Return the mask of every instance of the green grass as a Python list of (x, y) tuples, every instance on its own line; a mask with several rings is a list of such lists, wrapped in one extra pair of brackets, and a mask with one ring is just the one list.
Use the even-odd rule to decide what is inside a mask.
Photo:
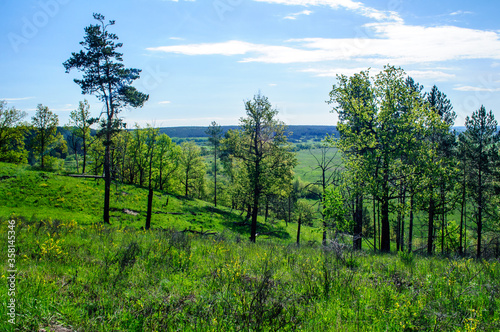
[[(48, 172), (33, 171), (30, 167), (0, 163), (0, 215), (6, 218), (15, 215), (26, 219), (74, 221), (81, 225), (90, 225), (102, 222), (102, 214), (104, 190), (103, 180), (75, 178)], [(210, 203), (194, 199), (190, 199), (155, 191), (153, 207), (152, 228), (170, 228), (178, 230), (190, 229), (204, 232), (209, 231), (218, 232), (227, 231), (249, 238), (249, 225), (238, 211), (233, 211), (225, 207), (215, 207)], [(139, 228), (145, 225), (147, 205), (147, 190), (131, 185), (113, 184), (111, 192), (110, 214), (112, 225), (120, 228), (129, 227)], [(282, 222), (265, 223), (259, 218), (258, 231), (263, 239), (271, 239), (288, 241), (295, 237), (296, 225)], [(302, 232), (304, 241), (321, 241), (318, 231), (305, 227)]]
[[(301, 150), (295, 153), (298, 161), (298, 165), (294, 169), (296, 176), (300, 177), (304, 181), (312, 183), (320, 182), (321, 178), (321, 171), (317, 167), (317, 161), (315, 157), (321, 160), (321, 149), (317, 149), (305, 150)], [(341, 155), (342, 154), (338, 153), (331, 165), (340, 165), (341, 161)], [(332, 148), (326, 156), (331, 158), (334, 154), (336, 149)], [(328, 174), (330, 174), (330, 170)]]
[[(409, 254), (377, 254), (350, 251), (349, 238), (346, 244), (335, 242), (326, 247), (320, 247), (321, 232), (315, 228), (303, 227), (301, 248), (294, 245), (296, 224), (259, 222), (259, 236), (255, 245), (248, 241), (249, 227), (239, 215), (225, 208), (215, 208), (209, 203), (155, 192), (153, 230), (140, 230), (145, 221), (146, 190), (133, 186), (114, 185), (112, 192), (112, 226), (101, 225), (103, 181), (72, 178), (0, 163), (0, 247), (8, 248), (8, 220), (16, 220), (16, 331), (54, 330), (57, 325), (80, 331), (435, 331), (496, 331), (500, 329), (500, 262), (426, 257)], [(15, 331), (6, 320), (9, 297), (7, 286), (7, 248), (0, 252), (0, 259), (5, 265), (0, 277), (4, 286), (0, 292), (0, 331)], [(214, 233), (203, 236), (181, 231), (187, 229)], [(138, 212), (136, 216), (123, 213), (124, 208)]]
[[(210, 238), (167, 230), (142, 231), (135, 229), (118, 229), (101, 225), (81, 226), (74, 222), (25, 220), (16, 220), (17, 271), (17, 331), (37, 331), (41, 328), (63, 326), (80, 331), (375, 331), (491, 331), (500, 329), (500, 265), (498, 261), (453, 260), (397, 255), (368, 255), (362, 252), (354, 253), (336, 243), (326, 248), (265, 243), (253, 244), (220, 234)], [(7, 292), (0, 292), (0, 317), (6, 317)], [(7, 218), (0, 221), (0, 229), (7, 230)], [(9, 324), (2, 321), (2, 331), (9, 331)], [(6, 249), (6, 238), (2, 237), (0, 245)], [(7, 261), (3, 251), (0, 259)]]

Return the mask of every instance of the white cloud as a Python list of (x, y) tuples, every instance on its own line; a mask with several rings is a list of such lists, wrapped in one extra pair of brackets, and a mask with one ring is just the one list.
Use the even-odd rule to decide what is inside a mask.
[(456, 77), (456, 75), (454, 74), (445, 73), (445, 72), (437, 70), (410, 70), (405, 73), (407, 73), (409, 77), (410, 76), (415, 79), (427, 80), (440, 81), (445, 81)]
[(0, 98), (0, 100), (11, 101), (20, 101), (33, 99), (36, 97), (21, 97), (19, 98)]
[(226, 42), (179, 45), (150, 48), (147, 50), (188, 55), (223, 55), (228, 56), (245, 55), (239, 62), (285, 63), (301, 63), (344, 60), (351, 60), (380, 65), (391, 63), (400, 65), (442, 62), (452, 60), (475, 59), (487, 59), (500, 60), (500, 35), (495, 32), (449, 26), (428, 27), (393, 23), (371, 23), (364, 27), (374, 32), (374, 36), (370, 38), (368, 32), (357, 38), (315, 38), (293, 39), (284, 42), (286, 46), (248, 43), (244, 41), (232, 40)]
[(158, 104), (169, 104), (172, 102), (170, 101), (162, 101), (158, 102)]
[(335, 10), (341, 8), (358, 13), (366, 17), (374, 19), (378, 21), (389, 21), (402, 22), (401, 17), (396, 12), (387, 10), (388, 11), (383, 11), (370, 7), (364, 5), (363, 3), (350, 0), (255, 0), (253, 1), (277, 4), (299, 6), (328, 6)]
[(168, 53), (174, 53), (188, 55), (223, 55), (227, 56), (236, 55), (241, 55), (258, 50), (258, 45), (241, 41), (233, 40), (231, 41), (216, 43), (188, 44), (184, 45), (166, 46), (151, 48), (147, 48), (147, 50), (154, 51), (160, 51)]
[[(322, 68), (324, 69), (318, 68), (314, 68), (304, 69), (300, 71), (302, 72), (311, 73), (318, 77), (335, 77), (339, 75), (351, 76), (362, 71), (366, 71), (367, 69), (368, 68), (364, 68), (358, 67), (360, 68)], [(381, 70), (377, 69), (372, 69), (369, 71), (374, 72), (378, 72)]]
[(295, 20), (298, 16), (302, 15), (306, 15), (307, 16), (313, 13), (312, 11), (308, 10), (303, 10), (303, 11), (295, 13), (293, 13), (285, 17), (284, 18), (284, 19)]
[(462, 87), (458, 87), (454, 88), (454, 90), (470, 92), (500, 92), (500, 88), (488, 88), (484, 87), (466, 86), (460, 86)]
[(458, 11), (453, 12), (449, 14), (450, 16), (465, 15), (469, 14), (473, 14), (473, 12), (467, 11), (458, 10)]

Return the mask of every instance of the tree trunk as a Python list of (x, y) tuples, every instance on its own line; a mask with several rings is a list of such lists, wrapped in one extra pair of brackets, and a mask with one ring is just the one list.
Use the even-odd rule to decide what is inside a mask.
[(408, 244), (408, 252), (411, 252), (412, 250), (413, 230), (414, 215), (413, 213), (414, 199), (414, 195), (412, 190), (410, 198), (410, 204), (409, 221), (409, 225)]
[(434, 228), (434, 224), (435, 204), (433, 196), (432, 198), (433, 193), (433, 189), (431, 187), (431, 197), (429, 201), (428, 220), (428, 235), (427, 248), (427, 252), (430, 256), (433, 252), (433, 244)]
[(465, 170), (464, 168), (464, 173), (462, 187), (462, 191), (461, 212), (460, 222), (459, 237), (459, 255), (463, 257), (463, 237), (464, 219), (465, 203), (466, 205), (465, 198), (466, 193), (465, 178)]
[(300, 240), (301, 224), (301, 216), (299, 215), (298, 223), (297, 234), (297, 238), (296, 243), (298, 247), (300, 244)]
[(217, 207), (217, 151), (215, 146), (214, 161), (214, 206)]
[(363, 211), (363, 199), (362, 195), (360, 195), (356, 197), (355, 202), (355, 224), (354, 229), (353, 246), (354, 250), (361, 250), (362, 248), (362, 236), (361, 238), (362, 233)]
[(153, 188), (150, 187), (148, 193), (148, 200), (146, 222), (145, 229), (148, 230), (150, 229), (151, 223), (152, 214), (153, 196)]
[(83, 140), (82, 144), (83, 150), (83, 161), (82, 170), (82, 174), (85, 174), (86, 164), (86, 157), (87, 153), (86, 140), (85, 138), (81, 139)]
[(376, 210), (375, 197), (373, 197), (373, 220), (374, 234), (373, 239), (374, 243), (373, 247), (375, 252), (377, 248), (377, 229), (376, 214)]
[(479, 164), (478, 179), (478, 199), (477, 206), (478, 204), (477, 225), (477, 252), (476, 254), (477, 258), (481, 258), (481, 253), (482, 231), (482, 223), (483, 201), (483, 194), (482, 171), (482, 165), (481, 160)]
[(382, 217), (381, 223), (382, 228), (381, 237), (382, 235), (381, 242), (381, 252), (390, 252), (390, 235), (389, 212), (389, 189), (388, 176), (388, 172), (387, 167), (384, 171), (383, 193), (382, 200), (382, 205), (381, 209)]
[(110, 218), (109, 214), (110, 206), (110, 193), (111, 183), (110, 164), (109, 160), (110, 154), (110, 146), (109, 148), (110, 140), (110, 134), (109, 129), (106, 134), (106, 144), (105, 149), (104, 168), (105, 184), (104, 197), (104, 204), (103, 219), (105, 224), (110, 224)]
[(76, 173), (79, 173), (79, 168), (78, 155), (77, 151), (75, 148), (75, 153), (76, 169)]
[(257, 225), (258, 209), (258, 195), (256, 194), (254, 194), (254, 198), (252, 212), (251, 231), (250, 241), (254, 243), (256, 242)]
[(187, 166), (185, 176), (185, 197), (188, 197), (188, 192), (189, 184), (188, 186), (189, 180), (189, 169)]

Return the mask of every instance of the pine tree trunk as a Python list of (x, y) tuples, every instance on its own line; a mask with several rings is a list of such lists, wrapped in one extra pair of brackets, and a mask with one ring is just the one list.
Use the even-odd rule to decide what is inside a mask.
[(301, 216), (299, 216), (298, 223), (297, 236), (296, 243), (298, 247), (300, 244), (300, 240), (301, 224)]
[(110, 149), (109, 145), (110, 141), (110, 133), (107, 129), (106, 138), (105, 154), (104, 163), (105, 188), (104, 193), (104, 204), (103, 219), (105, 224), (110, 224), (110, 218), (109, 214), (110, 206), (110, 191), (111, 183), (110, 164), (109, 160), (110, 156)]

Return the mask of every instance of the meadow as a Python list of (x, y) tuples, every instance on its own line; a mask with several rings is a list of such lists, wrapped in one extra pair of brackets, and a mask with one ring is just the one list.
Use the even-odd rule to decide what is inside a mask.
[(259, 223), (259, 236), (255, 245), (249, 242), (248, 224), (239, 212), (205, 202), (155, 191), (152, 230), (144, 231), (147, 190), (135, 186), (115, 184), (112, 188), (112, 225), (100, 224), (102, 204), (102, 180), (76, 178), (9, 164), (0, 164), (0, 246), (7, 249), (9, 225), (14, 219), (16, 236), (16, 326), (7, 322), (7, 250), (1, 251), (3, 289), (0, 293), (0, 330), (11, 331), (79, 331), (423, 331), (495, 331), (500, 329), (500, 265), (498, 260), (478, 260), (448, 257), (429, 257), (408, 253), (375, 254), (367, 250), (355, 252), (351, 250), (350, 238), (338, 238), (325, 246), (320, 245), (321, 229), (302, 226), (301, 247), (295, 244), (296, 224), (277, 221)]

